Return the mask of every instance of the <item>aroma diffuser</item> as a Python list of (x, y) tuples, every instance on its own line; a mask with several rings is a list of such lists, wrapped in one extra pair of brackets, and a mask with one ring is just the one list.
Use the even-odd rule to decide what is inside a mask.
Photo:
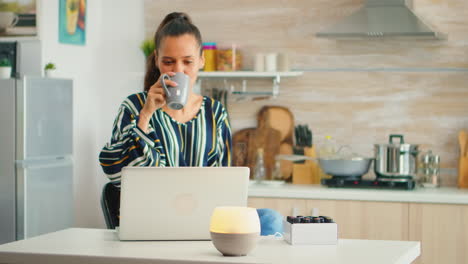
[(217, 250), (221, 252), (225, 256), (245, 256), (256, 246), (260, 233), (260, 221), (256, 209), (245, 207), (216, 207), (211, 217), (210, 230), (212, 241)]

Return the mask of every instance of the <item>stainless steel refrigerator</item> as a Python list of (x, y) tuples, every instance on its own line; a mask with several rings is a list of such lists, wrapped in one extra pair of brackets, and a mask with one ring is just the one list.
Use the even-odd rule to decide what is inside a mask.
[(72, 80), (22, 76), (21, 78), (0, 79), (0, 244), (30, 237), (67, 228), (73, 226), (73, 128), (73, 97), (73, 85)]

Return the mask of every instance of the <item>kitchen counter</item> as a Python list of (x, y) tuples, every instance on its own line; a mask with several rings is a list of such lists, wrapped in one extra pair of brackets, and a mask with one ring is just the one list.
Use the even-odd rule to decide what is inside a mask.
[(446, 187), (434, 188), (416, 188), (413, 190), (394, 190), (370, 189), (331, 188), (319, 185), (297, 185), (289, 184), (275, 185), (259, 184), (252, 182), (250, 183), (248, 197), (281, 198), (312, 199), (335, 200), (379, 201), (382, 202), (400, 202), (423, 203), (446, 204), (464, 204), (468, 205), (468, 189), (462, 189)]

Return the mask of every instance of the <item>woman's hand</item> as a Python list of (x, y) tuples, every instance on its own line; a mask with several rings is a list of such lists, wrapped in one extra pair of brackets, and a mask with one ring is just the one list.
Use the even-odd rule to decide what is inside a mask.
[[(146, 133), (148, 132), (148, 125), (152, 115), (158, 109), (162, 107), (166, 104), (166, 94), (161, 82), (164, 80), (162, 78), (163, 74), (161, 75), (156, 83), (150, 87), (145, 104), (140, 113), (139, 121), (137, 125), (141, 129)], [(164, 81), (166, 86), (177, 86), (176, 82), (166, 79)], [(165, 73), (172, 77), (176, 74), (173, 72)]]

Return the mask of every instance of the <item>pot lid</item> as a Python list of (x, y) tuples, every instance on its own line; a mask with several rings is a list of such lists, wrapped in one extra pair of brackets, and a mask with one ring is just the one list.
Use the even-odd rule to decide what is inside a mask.
[[(412, 148), (416, 147), (417, 149), (418, 145), (416, 144), (411, 144), (405, 143), (404, 138), (404, 136), (400, 134), (391, 134), (389, 137), (389, 142), (384, 144), (373, 144), (376, 146), (380, 146), (397, 147)], [(399, 141), (394, 140), (396, 139), (399, 139)]]

